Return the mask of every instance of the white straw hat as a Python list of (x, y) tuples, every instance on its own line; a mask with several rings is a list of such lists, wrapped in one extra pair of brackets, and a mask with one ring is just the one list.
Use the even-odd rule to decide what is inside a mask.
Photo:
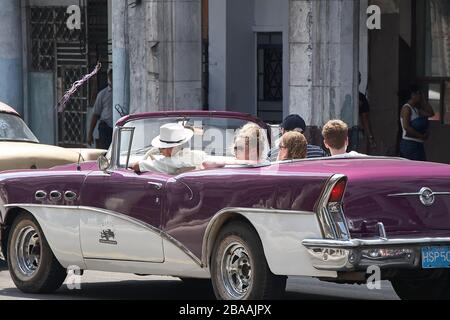
[(175, 123), (168, 123), (170, 124), (165, 124), (160, 127), (160, 135), (152, 140), (152, 146), (156, 148), (170, 148), (182, 145), (186, 143), (191, 139), (194, 134), (192, 130), (184, 128), (181, 124)]

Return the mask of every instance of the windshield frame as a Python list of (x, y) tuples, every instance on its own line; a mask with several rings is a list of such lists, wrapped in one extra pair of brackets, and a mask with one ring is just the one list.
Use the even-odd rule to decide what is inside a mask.
[[(250, 115), (236, 112), (208, 111), (169, 111), (165, 112), (158, 112), (134, 114), (126, 116), (117, 121), (113, 135), (113, 140), (106, 156), (110, 161), (110, 168), (115, 169), (119, 168), (118, 163), (118, 157), (116, 153), (119, 153), (120, 146), (117, 145), (119, 141), (119, 136), (121, 133), (121, 128), (128, 128), (133, 127), (132, 123), (137, 121), (157, 119), (184, 118), (191, 119), (189, 118), (221, 119), (228, 119), (241, 120), (244, 122), (251, 122), (257, 125), (267, 133), (266, 140), (270, 150), (271, 144), (271, 127), (266, 123), (260, 119)], [(244, 168), (263, 167), (269, 166), (270, 162), (263, 161), (259, 163), (242, 165), (240, 167)]]

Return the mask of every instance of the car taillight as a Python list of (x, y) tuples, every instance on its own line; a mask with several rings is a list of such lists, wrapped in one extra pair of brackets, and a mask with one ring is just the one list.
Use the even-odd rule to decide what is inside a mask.
[(344, 195), (345, 190), (347, 181), (346, 179), (341, 179), (336, 183), (331, 192), (330, 197), (328, 202), (341, 202)]
[(343, 199), (346, 188), (347, 182), (347, 178), (342, 178), (337, 182), (336, 182), (331, 191), (326, 207), (329, 215), (334, 226), (335, 237), (339, 239), (349, 239), (350, 236), (344, 215), (343, 210)]

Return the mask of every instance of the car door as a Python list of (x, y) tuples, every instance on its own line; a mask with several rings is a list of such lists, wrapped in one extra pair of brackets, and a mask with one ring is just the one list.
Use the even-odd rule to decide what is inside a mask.
[(155, 173), (137, 174), (133, 170), (118, 168), (108, 172), (97, 170), (88, 175), (83, 186), (80, 202), (80, 239), (84, 260), (95, 259), (143, 262), (164, 262), (162, 238), (160, 232), (162, 207), (164, 203), (164, 186), (168, 177), (164, 175)]

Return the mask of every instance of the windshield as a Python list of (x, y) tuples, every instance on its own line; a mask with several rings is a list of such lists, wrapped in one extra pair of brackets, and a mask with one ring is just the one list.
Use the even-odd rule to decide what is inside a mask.
[[(125, 127), (134, 128), (134, 132), (129, 161), (131, 163), (142, 160), (152, 148), (152, 140), (159, 135), (161, 126), (171, 123), (177, 123), (192, 130), (194, 134), (192, 138), (186, 145), (187, 149), (204, 152), (208, 156), (220, 158), (235, 158), (235, 136), (240, 129), (249, 124), (246, 120), (230, 118), (206, 117), (179, 117), (169, 118), (151, 118), (131, 121), (125, 124)], [(120, 163), (124, 162), (122, 158), (128, 156), (129, 143), (129, 139), (120, 139)], [(267, 137), (267, 131), (262, 129), (263, 134), (261, 150), (261, 154), (265, 155), (262, 160), (266, 160), (269, 149), (269, 145)]]
[(4, 113), (0, 113), (0, 141), (22, 141), (33, 142), (38, 143), (39, 142), (32, 132), (21, 118), (15, 115)]

